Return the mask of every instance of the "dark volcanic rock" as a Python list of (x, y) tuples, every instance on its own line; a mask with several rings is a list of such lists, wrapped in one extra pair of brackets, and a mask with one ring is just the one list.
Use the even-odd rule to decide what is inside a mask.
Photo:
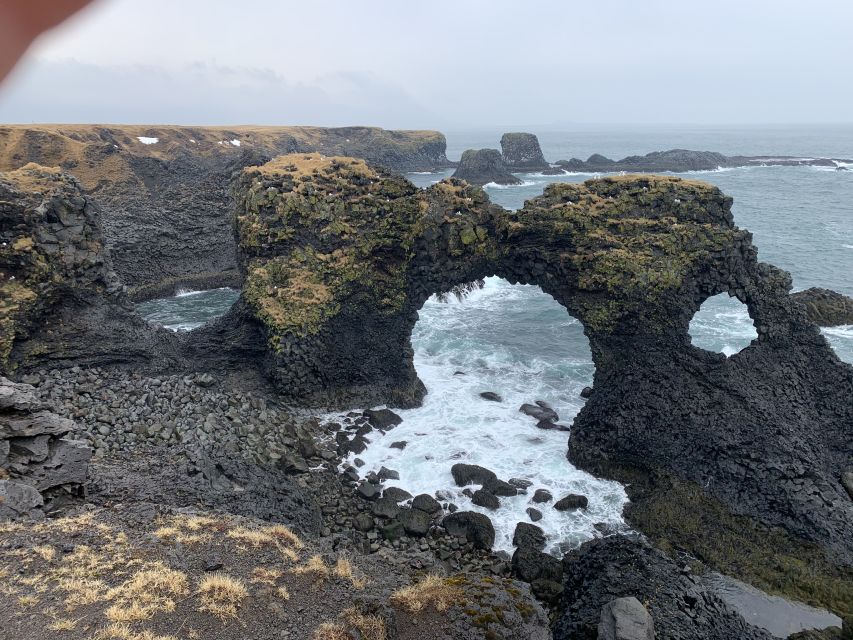
[(472, 500), (473, 504), (494, 510), (500, 507), (500, 500), (493, 494), (484, 489), (479, 489), (473, 493)]
[(554, 504), (553, 508), (559, 511), (575, 510), (581, 508), (585, 509), (588, 505), (588, 499), (586, 496), (575, 494), (568, 494)]
[(144, 134), (159, 141), (150, 145), (140, 143), (137, 128), (90, 126), (34, 126), (28, 129), (0, 127), (0, 170), (11, 170), (33, 162), (49, 167), (61, 166), (80, 181), (88, 199), (101, 210), (106, 249), (111, 250), (118, 279), (129, 287), (135, 299), (172, 295), (181, 287), (197, 289), (239, 285), (242, 279), (237, 269), (231, 185), (235, 174), (247, 166), (262, 164), (283, 153), (319, 151), (330, 156), (354, 156), (396, 171), (427, 171), (452, 166), (445, 157), (446, 141), (441, 133), (391, 131), (370, 127), (315, 128), (285, 127), (230, 129), (199, 127), (153, 127)]
[(494, 392), (482, 392), (478, 395), (482, 398), (489, 401), (502, 402), (502, 397), (498, 394)]
[(418, 509), (403, 509), (397, 516), (397, 520), (402, 524), (404, 529), (408, 534), (416, 536), (423, 536), (428, 532), (431, 524), (431, 517), (426, 513)]
[(512, 174), (504, 163), (499, 152), (494, 149), (482, 149), (478, 150), (466, 150), (462, 155), (461, 161), (454, 173), (453, 177), (475, 185), (484, 185), (490, 183), (505, 185), (521, 184), (521, 180)]
[(441, 504), (433, 497), (427, 494), (419, 494), (412, 500), (412, 508), (421, 510), (429, 514), (433, 514), (439, 512), (441, 509)]
[(487, 485), (488, 483), (497, 481), (497, 477), (495, 473), (481, 466), (462, 463), (456, 463), (451, 468), (451, 472), (457, 486), (463, 487), (472, 484)]
[(552, 494), (548, 490), (544, 489), (537, 489), (534, 494), (532, 499), (534, 503), (541, 503), (550, 502), (553, 498)]
[(844, 295), (830, 290), (818, 288), (812, 288), (791, 294), (792, 298), (805, 307), (808, 318), (817, 325), (822, 327), (853, 324), (853, 298)]
[(47, 364), (52, 368), (60, 366), (144, 363), (177, 357), (177, 340), (172, 332), (156, 330), (136, 315), (113, 270), (108, 252), (104, 249), (98, 209), (84, 195), (79, 183), (66, 174), (35, 165), (29, 165), (16, 171), (0, 174), (0, 299), (0, 372), (31, 370)]
[(538, 522), (543, 518), (543, 514), (538, 509), (531, 507), (527, 507), (526, 511), (532, 522)]
[(657, 637), (690, 640), (728, 640), (732, 638), (770, 640), (771, 634), (747, 624), (741, 617), (698, 581), (687, 575), (668, 557), (651, 547), (621, 536), (615, 536), (585, 543), (581, 548), (566, 555), (563, 560), (564, 594), (554, 632), (555, 640), (593, 640), (597, 639), (603, 608), (616, 598), (633, 597), (644, 603), (654, 621)]
[(488, 517), (480, 513), (464, 511), (458, 511), (448, 515), (442, 520), (441, 524), (450, 535), (465, 538), (478, 548), (490, 550), (494, 543), (495, 534), (493, 525)]
[(533, 133), (504, 133), (500, 141), (502, 153), (502, 158), (507, 167), (518, 170), (533, 171), (549, 168), (549, 164), (544, 157), (538, 139)]
[(551, 423), (559, 421), (559, 416), (552, 408), (540, 406), (537, 404), (523, 404), (519, 409), (520, 412), (532, 417), (541, 422)]
[(520, 547), (529, 547), (540, 551), (544, 549), (546, 541), (543, 530), (538, 526), (522, 522), (517, 523), (513, 538), (513, 545)]
[(366, 410), (363, 414), (368, 420), (373, 427), (384, 430), (389, 430), (401, 423), (402, 419), (399, 415), (388, 409), (380, 409), (378, 410)]

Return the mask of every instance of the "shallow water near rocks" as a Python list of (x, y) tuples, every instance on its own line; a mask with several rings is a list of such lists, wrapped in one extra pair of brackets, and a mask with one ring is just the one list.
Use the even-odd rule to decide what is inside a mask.
[(225, 314), (239, 296), (240, 291), (229, 288), (220, 288), (204, 291), (181, 291), (173, 297), (154, 299), (137, 304), (135, 309), (149, 322), (159, 324), (168, 329), (175, 331), (187, 331), (197, 328), (210, 321)]
[(707, 584), (717, 595), (744, 617), (748, 623), (763, 628), (778, 638), (786, 638), (790, 635), (801, 631), (835, 626), (840, 628), (842, 624), (841, 618), (827, 611), (815, 608), (801, 603), (770, 595), (749, 585), (727, 576), (713, 573), (705, 577)]

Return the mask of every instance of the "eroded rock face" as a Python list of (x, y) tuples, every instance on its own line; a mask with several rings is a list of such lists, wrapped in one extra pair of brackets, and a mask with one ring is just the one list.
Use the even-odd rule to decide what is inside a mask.
[[(853, 453), (853, 370), (839, 360), (799, 305), (790, 298), (791, 277), (775, 267), (757, 262), (749, 234), (733, 225), (730, 199), (710, 185), (671, 177), (627, 176), (548, 186), (543, 194), (513, 213), (490, 204), (483, 191), (453, 179), (424, 190), (353, 159), (298, 155), (245, 171), (238, 184), (238, 226), (241, 263), (246, 273), (243, 308), (256, 319), (269, 347), (265, 367), (292, 400), (319, 404), (388, 402), (405, 407), (418, 403), (424, 390), (414, 371), (409, 338), (419, 309), (429, 295), (490, 275), (541, 287), (583, 323), (596, 367), (595, 390), (572, 427), (570, 457), (576, 465), (609, 477), (623, 477), (621, 469), (663, 469), (695, 483), (730, 509), (824, 546), (848, 564), (853, 558), (853, 541), (845, 533), (853, 507), (839, 479)], [(687, 331), (690, 320), (706, 299), (724, 291), (746, 303), (760, 337), (731, 359), (693, 347)]]
[(79, 183), (67, 174), (36, 165), (28, 165), (22, 169), (0, 174), (0, 373), (33, 368), (37, 366), (107, 364), (147, 361), (168, 347), (168, 336), (157, 332), (135, 314), (113, 270), (109, 256), (103, 246), (98, 210), (83, 193)]
[(831, 290), (819, 288), (811, 288), (806, 290), (790, 294), (793, 299), (805, 306), (807, 315), (814, 323), (820, 326), (833, 326), (853, 324), (853, 299), (837, 292)]
[(530, 133), (515, 132), (503, 134), (500, 141), (503, 161), (508, 167), (518, 170), (533, 171), (548, 168), (549, 164), (544, 157), (537, 137)]
[(452, 177), (480, 186), (490, 183), (505, 185), (521, 184), (521, 180), (512, 174), (497, 150), (493, 149), (483, 149), (473, 150), (469, 149), (463, 152), (460, 162)]
[(51, 495), (60, 490), (79, 494), (86, 479), (88, 464), (92, 451), (86, 444), (73, 438), (75, 423), (51, 412), (36, 398), (31, 385), (15, 383), (0, 376), (0, 519), (23, 517), (39, 518), (44, 516), (45, 495)]
[(32, 126), (0, 126), (0, 170), (13, 170), (32, 162), (51, 167), (58, 166), (80, 180), (84, 193), (101, 209), (105, 246), (114, 252), (114, 269), (135, 299), (172, 295), (179, 287), (202, 288), (239, 285), (232, 217), (231, 182), (233, 175), (246, 166), (262, 163), (282, 153), (318, 151), (328, 155), (356, 156), (396, 171), (425, 171), (451, 166), (445, 155), (446, 138), (437, 131), (391, 131), (373, 127), (236, 127), (232, 128), (159, 126), (36, 125)]
[[(770, 640), (773, 636), (767, 632), (747, 624), (744, 619), (698, 581), (686, 574), (667, 556), (651, 547), (620, 536), (586, 542), (580, 549), (567, 554), (563, 560), (564, 589), (561, 613), (554, 627), (554, 640), (594, 640), (598, 638), (681, 638), (687, 640), (727, 640), (731, 638)], [(645, 608), (619, 606), (618, 616), (614, 616), (614, 600), (634, 598), (645, 604)], [(619, 627), (632, 630), (635, 635), (612, 635)], [(652, 626), (658, 632), (656, 636), (651, 632)], [(644, 617), (642, 609), (648, 609)]]

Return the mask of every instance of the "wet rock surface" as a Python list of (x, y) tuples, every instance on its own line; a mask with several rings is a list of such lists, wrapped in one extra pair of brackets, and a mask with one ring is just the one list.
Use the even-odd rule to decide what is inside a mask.
[(581, 548), (566, 555), (563, 560), (564, 587), (562, 612), (554, 627), (554, 640), (592, 640), (599, 637), (599, 626), (605, 613), (610, 620), (605, 626), (611, 628), (613, 611), (601, 611), (617, 598), (635, 598), (645, 605), (653, 621), (656, 638), (711, 639), (749, 638), (768, 640), (773, 637), (767, 632), (747, 624), (743, 618), (707, 589), (701, 581), (662, 553), (643, 543), (619, 535), (585, 543)]
[(822, 327), (853, 324), (853, 299), (837, 292), (820, 288), (811, 288), (800, 292), (792, 293), (791, 297), (805, 307), (808, 318), (817, 325)]
[(500, 152), (494, 149), (480, 149), (476, 150), (467, 150), (463, 152), (460, 162), (455, 171), (453, 177), (475, 185), (484, 185), (490, 183), (505, 185), (521, 184), (521, 180), (512, 174), (502, 158)]

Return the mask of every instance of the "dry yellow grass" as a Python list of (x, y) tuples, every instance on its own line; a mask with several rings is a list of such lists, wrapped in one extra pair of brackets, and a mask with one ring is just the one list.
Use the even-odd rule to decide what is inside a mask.
[(40, 556), (44, 560), (48, 562), (52, 561), (55, 557), (56, 551), (52, 546), (48, 545), (41, 545), (33, 547), (33, 552)]
[(276, 524), (264, 528), (263, 530), (280, 542), (288, 545), (296, 549), (301, 549), (305, 546), (301, 540), (291, 529), (284, 525), (280, 524)]
[(71, 578), (63, 578), (58, 581), (57, 587), (66, 593), (65, 602), (65, 606), (69, 611), (77, 607), (96, 603), (104, 599), (104, 595), (107, 590), (107, 586), (105, 581), (98, 579), (73, 577)]
[(335, 575), (341, 578), (348, 580), (355, 589), (363, 589), (367, 584), (367, 579), (363, 576), (357, 576), (354, 571), (353, 565), (349, 559), (345, 557), (340, 557), (337, 561), (334, 570)]
[(48, 630), (55, 631), (70, 631), (74, 630), (81, 619), (77, 619), (75, 620), (67, 618), (56, 618), (47, 626)]
[(417, 613), (428, 607), (433, 606), (437, 611), (442, 612), (446, 610), (452, 605), (461, 601), (463, 594), (459, 587), (449, 583), (446, 579), (430, 573), (421, 581), (395, 591), (391, 597), (391, 601), (412, 613)]
[(187, 576), (182, 572), (171, 569), (158, 561), (148, 565), (119, 586), (109, 590), (104, 596), (106, 600), (116, 602), (104, 612), (108, 619), (114, 622), (129, 622), (151, 618), (156, 613), (173, 611), (176, 603), (175, 598), (183, 596), (189, 592)]
[(276, 589), (276, 594), (280, 599), (285, 600), (289, 600), (290, 596), (290, 593), (286, 586), (281, 586)]
[(343, 624), (335, 622), (325, 622), (320, 625), (314, 632), (312, 636), (312, 640), (353, 640), (347, 629)]
[(363, 614), (354, 608), (348, 608), (341, 613), (338, 621), (331, 621), (323, 623), (313, 632), (312, 640), (351, 640), (353, 631), (357, 632), (357, 636), (363, 640), (387, 640), (388, 636), (385, 622), (380, 616), (371, 614), (367, 615)]
[(229, 576), (225, 574), (217, 573), (203, 578), (199, 585), (198, 591), (201, 599), (201, 605), (200, 610), (206, 611), (224, 620), (230, 617), (236, 617), (238, 607), (248, 595), (248, 590), (240, 579)]
[(282, 570), (273, 568), (257, 567), (253, 569), (250, 579), (250, 583), (257, 584), (266, 584), (271, 586), (275, 586), (277, 580), (281, 578), (284, 572)]
[(313, 555), (307, 562), (292, 569), (291, 572), (296, 575), (307, 576), (313, 578), (316, 584), (322, 583), (331, 576), (331, 569), (319, 555)]
[(31, 595), (24, 595), (17, 598), (18, 604), (22, 607), (27, 608), (32, 607), (38, 604), (40, 600), (37, 596)]
[(128, 625), (123, 623), (113, 623), (98, 632), (95, 637), (95, 640), (179, 640), (173, 635), (165, 636), (157, 635), (149, 630), (136, 631)]

